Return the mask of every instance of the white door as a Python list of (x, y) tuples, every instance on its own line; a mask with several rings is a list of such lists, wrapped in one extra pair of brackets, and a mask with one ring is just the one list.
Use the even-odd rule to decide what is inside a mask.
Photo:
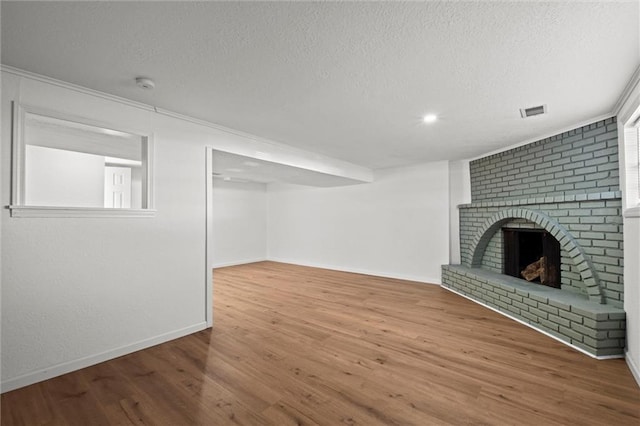
[(105, 166), (105, 182), (104, 205), (105, 208), (131, 208), (131, 168), (125, 167), (119, 167)]

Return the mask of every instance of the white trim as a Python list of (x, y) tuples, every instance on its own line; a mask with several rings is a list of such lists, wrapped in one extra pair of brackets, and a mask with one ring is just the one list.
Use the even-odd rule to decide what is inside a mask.
[(206, 323), (202, 322), (197, 324), (136, 342), (100, 353), (92, 355), (59, 364), (5, 380), (0, 385), (2, 392), (6, 392), (42, 381), (84, 368), (125, 355), (144, 349), (200, 331), (206, 328)]
[(640, 369), (634, 362), (632, 358), (628, 355), (628, 350), (625, 355), (625, 360), (629, 369), (631, 372), (639, 387), (640, 387)]
[[(153, 165), (154, 159), (154, 147), (153, 134), (131, 129), (114, 126), (109, 123), (63, 113), (13, 101), (12, 146), (12, 166), (11, 203), (11, 217), (151, 217), (155, 215), (154, 204)], [(31, 113), (75, 123), (80, 123), (99, 128), (113, 130), (133, 135), (140, 138), (142, 152), (141, 153), (143, 172), (142, 197), (142, 209), (83, 208), (71, 206), (56, 207), (42, 206), (29, 206), (25, 205), (24, 183), (25, 179), (25, 113)]]
[(205, 152), (205, 213), (206, 217), (205, 222), (205, 311), (205, 320), (208, 328), (213, 326), (213, 269), (214, 267), (212, 258), (213, 256), (213, 207), (213, 151), (213, 147), (206, 147)]
[(130, 106), (148, 111), (154, 111), (154, 107), (150, 105), (139, 102), (133, 101), (129, 99), (99, 91), (63, 81), (53, 78), (2, 64), (0, 67), (0, 71), (9, 73), (21, 77), (29, 78), (41, 82), (54, 85), (63, 88), (100, 98), (124, 104)]
[(527, 323), (520, 319), (512, 315), (496, 309), (482, 302), (468, 296), (453, 289), (441, 285), (441, 288), (456, 294), (502, 315), (514, 320), (519, 323), (524, 325), (553, 339), (582, 353), (598, 360), (615, 359), (624, 358), (624, 355), (611, 355), (597, 356), (590, 353), (581, 348), (558, 338), (542, 329), (538, 328), (531, 324)]
[(615, 115), (619, 115), (625, 104), (636, 89), (636, 88), (640, 83), (640, 66), (638, 66), (619, 97), (612, 110)]
[(338, 267), (334, 265), (310, 262), (301, 262), (294, 260), (282, 258), (275, 258), (268, 255), (267, 261), (270, 261), (297, 265), (331, 270), (343, 272), (353, 273), (378, 277), (396, 279), (416, 282), (426, 284), (437, 285), (441, 285), (441, 278), (431, 278), (408, 274), (389, 273), (377, 271), (373, 271), (369, 269), (359, 268)]
[(128, 126), (117, 125), (112, 122), (99, 120), (80, 115), (57, 111), (57, 110), (49, 108), (45, 108), (14, 100), (11, 102), (15, 105), (17, 104), (18, 109), (22, 114), (27, 113), (53, 118), (64, 121), (95, 127), (102, 129), (111, 130), (123, 133), (126, 133), (143, 138), (151, 136), (149, 132), (139, 128)]
[(11, 217), (18, 218), (109, 218), (113, 217), (124, 218), (128, 218), (155, 217), (157, 211), (153, 209), (126, 209), (104, 208), (65, 207), (47, 206), (24, 206), (10, 205), (9, 208), (11, 213)]
[[(618, 122), (618, 131), (619, 171), (620, 187), (623, 193), (623, 213), (627, 208), (632, 208), (639, 205), (640, 196), (639, 187), (640, 172), (638, 168), (639, 166), (638, 149), (639, 143), (638, 139), (639, 135), (639, 127)], [(633, 113), (637, 116), (640, 112), (640, 107)]]
[(24, 170), (25, 144), (23, 144), (25, 116), (26, 111), (18, 101), (12, 101), (12, 138), (11, 142), (12, 152), (12, 160), (11, 167), (12, 173), (11, 180), (11, 203), (17, 205), (23, 205), (24, 201), (24, 185), (21, 184), (25, 181)]
[(213, 268), (220, 268), (234, 266), (243, 265), (261, 262), (267, 261), (269, 260), (265, 257), (261, 257), (263, 258), (256, 258), (246, 259), (228, 262), (216, 263), (213, 264)]
[(538, 136), (504, 147), (489, 152), (469, 159), (468, 161), (473, 161), (511, 150), (525, 145), (570, 131), (593, 123), (617, 116), (613, 113), (608, 113), (603, 115), (598, 116), (585, 120), (580, 121), (567, 127), (564, 127), (554, 131)]
[(146, 210), (151, 210), (155, 209), (155, 188), (154, 181), (155, 177), (154, 173), (155, 169), (155, 147), (153, 133), (149, 133), (148, 135), (143, 135), (142, 151), (141, 156), (147, 161), (143, 161), (143, 171), (145, 180), (143, 181), (141, 198), (142, 200), (142, 208)]
[(640, 206), (634, 206), (636, 207), (629, 208), (624, 211), (623, 216), (626, 218), (635, 218), (640, 217)]

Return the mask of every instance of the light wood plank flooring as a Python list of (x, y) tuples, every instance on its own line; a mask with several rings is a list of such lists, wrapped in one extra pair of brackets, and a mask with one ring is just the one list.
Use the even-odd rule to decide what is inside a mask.
[(640, 391), (623, 360), (596, 361), (528, 328), (436, 286), (269, 262), (262, 263), (217, 269), (214, 273), (214, 328), (73, 373), (2, 395), (2, 425), (233, 425), (441, 425), (640, 425)]

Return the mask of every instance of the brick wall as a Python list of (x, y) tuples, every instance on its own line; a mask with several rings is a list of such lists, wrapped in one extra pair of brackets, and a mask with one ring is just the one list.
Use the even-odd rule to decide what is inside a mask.
[(616, 118), (614, 117), (504, 152), (470, 162), (472, 201), (503, 199), (530, 198), (540, 195), (557, 194), (574, 194), (619, 191), (617, 128)]

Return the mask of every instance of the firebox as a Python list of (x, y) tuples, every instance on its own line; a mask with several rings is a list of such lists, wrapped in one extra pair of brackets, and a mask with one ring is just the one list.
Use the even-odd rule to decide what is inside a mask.
[(509, 275), (544, 285), (557, 288), (561, 288), (560, 271), (560, 244), (551, 234), (544, 230), (538, 229), (527, 229), (503, 228), (503, 273)]

